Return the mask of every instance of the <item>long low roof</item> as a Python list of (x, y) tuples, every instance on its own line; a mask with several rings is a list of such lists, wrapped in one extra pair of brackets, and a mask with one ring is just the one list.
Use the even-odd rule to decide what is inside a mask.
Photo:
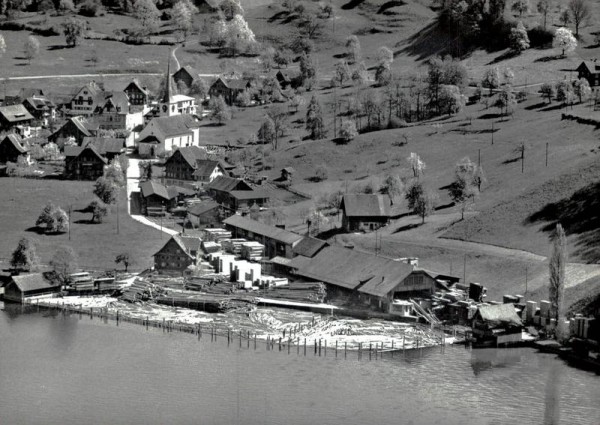
[(46, 289), (50, 290), (53, 289), (57, 289), (61, 285), (56, 285), (52, 283), (44, 277), (42, 273), (32, 273), (30, 274), (13, 276), (13, 280), (21, 292), (27, 292), (41, 290)]
[(408, 264), (383, 257), (338, 246), (326, 246), (312, 258), (300, 256), (294, 258), (290, 266), (297, 270), (297, 274), (309, 278), (375, 296), (385, 296), (391, 291), (409, 275), (413, 272), (413, 268)]
[(290, 245), (294, 244), (304, 237), (300, 235), (280, 228), (267, 225), (251, 219), (248, 219), (239, 215), (234, 215), (223, 221), (224, 224), (252, 232), (252, 233), (264, 236), (277, 241)]

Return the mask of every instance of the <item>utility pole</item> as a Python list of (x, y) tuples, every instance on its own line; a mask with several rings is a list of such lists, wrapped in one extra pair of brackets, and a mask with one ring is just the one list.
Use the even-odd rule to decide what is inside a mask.
[(493, 146), (494, 142), (494, 123), (492, 120), (492, 124), (491, 139), (491, 143)]
[(545, 159), (545, 165), (547, 168), (548, 164), (548, 154), (549, 144), (550, 143), (546, 142), (546, 146)]
[(524, 173), (524, 160), (525, 154), (524, 156), (525, 150), (524, 143), (523, 143), (521, 148), (521, 152), (522, 168), (522, 173)]
[(527, 294), (528, 290), (528, 268), (526, 265), (525, 276), (525, 294)]
[(481, 149), (478, 149), (478, 165), (480, 168), (481, 164)]
[(334, 129), (334, 139), (337, 138), (336, 129), (336, 125), (337, 117), (336, 119), (337, 113), (337, 100), (336, 89), (335, 84), (333, 88), (334, 96), (334, 109), (333, 123)]
[(465, 254), (464, 257), (463, 274), (463, 283), (466, 284), (466, 268), (467, 258), (467, 254)]
[(117, 234), (119, 234), (119, 204), (119, 200), (117, 196), (117, 201), (116, 205), (117, 209), (117, 223), (116, 221), (117, 227)]
[(70, 204), (69, 207), (69, 225), (68, 236), (69, 242), (71, 239), (71, 227), (72, 221), (71, 223), (72, 209), (72, 204)]

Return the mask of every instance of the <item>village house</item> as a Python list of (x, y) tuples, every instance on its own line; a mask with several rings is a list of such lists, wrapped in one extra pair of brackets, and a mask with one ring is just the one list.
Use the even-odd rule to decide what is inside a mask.
[(193, 228), (201, 229), (206, 228), (212, 228), (220, 224), (223, 217), (220, 206), (214, 200), (209, 200), (205, 201), (194, 203), (187, 208), (186, 216), (187, 220)]
[(226, 176), (226, 172), (223, 167), (221, 162), (212, 160), (205, 159), (203, 160), (197, 160), (196, 164), (196, 168), (193, 174), (194, 179), (197, 185), (201, 188), (205, 186), (213, 181), (217, 178), (221, 176)]
[(125, 153), (125, 139), (116, 137), (97, 137), (84, 137), (81, 148), (89, 146), (93, 146), (99, 154), (106, 158), (109, 161), (120, 155)]
[(255, 190), (247, 183), (243, 180), (225, 176), (220, 176), (205, 186), (205, 189), (212, 198), (222, 206), (228, 209), (229, 211), (234, 212), (242, 208), (248, 208), (254, 205), (262, 206), (268, 202), (269, 194), (263, 190)]
[(48, 140), (61, 146), (63, 146), (66, 141), (73, 138), (77, 145), (81, 145), (85, 137), (91, 137), (97, 135), (99, 128), (97, 124), (84, 117), (70, 117), (56, 132), (49, 136)]
[(340, 207), (342, 211), (342, 226), (346, 232), (361, 231), (373, 231), (388, 224), (390, 217), (390, 202), (389, 198), (382, 195), (368, 194), (347, 194), (343, 196)]
[(5, 106), (23, 104), (27, 98), (36, 97), (45, 97), (44, 91), (40, 88), (28, 88), (24, 87), (19, 90), (19, 92), (15, 94), (7, 94), (3, 100), (2, 105)]
[(287, 258), (291, 258), (294, 256), (293, 251), (294, 247), (303, 239), (303, 236), (277, 227), (270, 226), (248, 218), (237, 215), (233, 215), (222, 222), (232, 233), (233, 238), (244, 238), (249, 240), (258, 242), (265, 246), (265, 256), (270, 259), (277, 256)]
[(476, 339), (476, 345), (488, 345), (495, 346), (507, 344), (517, 343), (522, 340), (522, 331), (523, 325), (521, 319), (517, 314), (513, 304), (500, 304), (496, 305), (480, 305), (474, 317), (472, 325), (473, 329), (473, 335)]
[(182, 273), (188, 266), (196, 264), (196, 256), (192, 254), (192, 250), (198, 251), (200, 243), (197, 238), (185, 238), (180, 235), (173, 235), (167, 242), (158, 252), (154, 254), (154, 268), (159, 271), (176, 272)]
[(175, 84), (178, 89), (184, 89), (187, 91), (189, 91), (192, 85), (195, 80), (199, 79), (199, 72), (191, 66), (183, 66), (177, 71), (173, 75), (173, 80)]
[(600, 86), (600, 65), (595, 58), (594, 60), (590, 61), (582, 61), (580, 65), (575, 69), (578, 73), (578, 79), (585, 78), (593, 89), (596, 87)]
[(50, 124), (50, 122), (56, 119), (56, 105), (52, 101), (45, 97), (41, 96), (34, 96), (25, 99), (22, 104), (33, 117), (36, 125), (46, 127)]
[(68, 112), (71, 115), (80, 116), (92, 116), (97, 107), (105, 100), (105, 92), (94, 82), (90, 82), (80, 89), (72, 98), (70, 102), (70, 108)]
[(105, 94), (105, 99), (97, 108), (94, 115), (94, 119), (101, 129), (119, 129), (132, 130), (138, 126), (143, 126), (144, 122), (144, 118), (143, 111), (139, 107), (137, 111), (132, 110), (129, 100), (125, 92), (109, 92)]
[(78, 147), (71, 147), (73, 150), (80, 149), (79, 153), (74, 155), (70, 152), (70, 156), (65, 159), (65, 169), (64, 173), (66, 178), (77, 180), (95, 180), (103, 175), (104, 167), (108, 164), (108, 160), (99, 153), (95, 148), (96, 147), (90, 145), (84, 148)]
[(176, 94), (176, 91), (173, 86), (173, 79), (170, 70), (170, 59), (167, 66), (166, 83), (166, 88), (165, 93), (158, 106), (158, 115), (162, 117), (169, 117), (181, 115), (196, 115), (197, 109), (195, 98), (180, 94)]
[(56, 284), (46, 279), (43, 273), (30, 273), (28, 274), (24, 274), (12, 276), (11, 280), (4, 286), (4, 300), (22, 303), (29, 299), (53, 297), (58, 295), (61, 290), (61, 284)]
[(9, 131), (17, 130), (18, 127), (23, 126), (27, 127), (32, 125), (34, 118), (22, 104), (17, 104), (19, 105), (0, 106), (0, 130), (8, 132)]
[(302, 82), (299, 73), (297, 72), (286, 70), (278, 70), (275, 76), (281, 88), (285, 90), (285, 89), (290, 88), (295, 89), (300, 86)]
[[(224, 173), (221, 166), (215, 161), (206, 160), (206, 151), (198, 146), (191, 146), (176, 149), (165, 163), (165, 174), (163, 178), (163, 183), (171, 185), (177, 185), (194, 189), (204, 185), (208, 181), (198, 181), (199, 177), (204, 178), (205, 173), (209, 174), (207, 178), (209, 182), (218, 176)], [(195, 171), (200, 171), (200, 176), (195, 175)]]
[(250, 211), (250, 209), (259, 208), (265, 206), (269, 201), (270, 195), (265, 189), (254, 189), (250, 191), (243, 190), (239, 191), (234, 190), (229, 192), (229, 200), (222, 204), (231, 211)]
[(4, 163), (11, 162), (16, 163), (20, 157), (27, 158), (28, 156), (27, 149), (23, 146), (21, 138), (19, 135), (13, 133), (5, 136), (0, 143), (0, 163)]
[(123, 91), (127, 96), (131, 105), (136, 106), (144, 106), (149, 104), (149, 93), (146, 87), (144, 87), (136, 80), (132, 80)]
[(167, 151), (171, 151), (176, 147), (199, 146), (199, 124), (193, 116), (189, 115), (177, 115), (179, 116), (157, 117), (152, 119), (140, 133), (136, 143), (140, 155), (147, 156), (153, 156), (151, 152), (160, 149)]
[(156, 215), (164, 215), (166, 212), (171, 210), (177, 203), (178, 192), (176, 188), (172, 187), (167, 187), (157, 182), (150, 180), (141, 183), (140, 187), (142, 199), (142, 212), (147, 215), (151, 216)]
[(211, 98), (222, 97), (228, 105), (232, 105), (235, 101), (237, 96), (247, 89), (251, 88), (251, 84), (250, 80), (244, 79), (234, 79), (226, 80), (222, 78), (218, 78), (209, 88), (209, 95)]

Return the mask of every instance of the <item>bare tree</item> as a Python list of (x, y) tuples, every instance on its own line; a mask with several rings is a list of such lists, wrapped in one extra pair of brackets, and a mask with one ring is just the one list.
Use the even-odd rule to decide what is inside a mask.
[(570, 0), (568, 4), (569, 9), (571, 13), (575, 27), (575, 36), (578, 40), (579, 36), (579, 30), (580, 26), (585, 26), (592, 15), (591, 10), (590, 4), (588, 0)]

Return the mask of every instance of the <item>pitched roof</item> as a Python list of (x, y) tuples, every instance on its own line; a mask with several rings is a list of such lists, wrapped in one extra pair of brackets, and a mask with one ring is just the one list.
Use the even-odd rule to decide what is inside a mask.
[(5, 119), (7, 121), (11, 123), (16, 122), (20, 122), (24, 121), (33, 120), (33, 117), (22, 104), (16, 104), (18, 105), (2, 106), (0, 108), (0, 113)]
[(198, 78), (199, 76), (199, 72), (194, 68), (188, 65), (183, 65), (185, 66), (179, 67), (181, 68), (172, 75), (174, 76), (181, 72), (185, 72), (194, 80)]
[(522, 322), (516, 312), (513, 304), (499, 304), (497, 305), (483, 305), (478, 308), (478, 313), (484, 321), (488, 322), (492, 325), (496, 326), (501, 325), (508, 325), (521, 326)]
[(209, 200), (210, 201), (201, 202), (192, 204), (187, 210), (188, 213), (195, 216), (199, 216), (207, 212), (219, 207), (219, 206), (215, 201)]
[(44, 97), (39, 97), (35, 96), (37, 97), (30, 97), (25, 100), (25, 102), (31, 105), (34, 109), (44, 111), (44, 110), (48, 110), (55, 107), (54, 103), (50, 100)]
[(206, 184), (206, 189), (211, 189), (220, 191), (229, 192), (233, 190), (240, 190), (238, 186), (242, 187), (245, 186), (249, 188), (248, 190), (252, 190), (248, 184), (243, 180), (230, 177), (226, 176), (219, 176), (207, 185)]
[(291, 267), (297, 269), (297, 274), (309, 278), (352, 290), (357, 289), (362, 292), (372, 295), (383, 296), (387, 294), (413, 271), (412, 266), (391, 259), (337, 246), (326, 246), (312, 258), (297, 256), (292, 260)]
[(156, 195), (163, 198), (163, 199), (170, 200), (177, 196), (177, 191), (167, 187), (157, 182), (150, 180), (148, 180), (140, 184), (140, 187), (143, 197), (147, 197), (152, 195)]
[(345, 211), (346, 216), (351, 217), (389, 217), (390, 213), (390, 199), (382, 195), (370, 194), (347, 194), (343, 196), (341, 207), (339, 207)]
[(245, 230), (256, 234), (261, 235), (286, 244), (294, 244), (301, 240), (302, 236), (286, 230), (264, 224), (257, 221), (246, 218), (239, 215), (234, 215), (223, 221), (224, 224)]
[(270, 198), (270, 194), (266, 190), (257, 189), (253, 190), (233, 190), (228, 193), (233, 197), (238, 200), (263, 199), (267, 199)]
[(125, 114), (129, 113), (129, 99), (126, 93), (122, 91), (115, 91), (113, 92), (105, 92), (104, 96), (104, 100), (100, 106), (103, 108), (110, 102), (116, 108), (118, 113)]
[(151, 122), (167, 137), (191, 133), (193, 128), (197, 128), (198, 124), (193, 116), (185, 114), (186, 115), (180, 115), (154, 118)]
[(200, 248), (202, 240), (200, 238), (192, 236), (187, 236), (183, 234), (179, 234), (181, 235), (178, 235), (184, 245), (188, 251), (198, 251)]
[(77, 158), (87, 151), (92, 153), (95, 156), (102, 162), (105, 164), (108, 164), (108, 160), (102, 155), (101, 155), (95, 147), (90, 145), (91, 146), (83, 147), (81, 150), (78, 154), (71, 158), (71, 160), (73, 160)]
[(179, 235), (172, 235), (172, 237), (162, 246), (158, 252), (153, 255), (155, 256), (171, 243), (171, 241), (175, 242), (178, 247), (190, 258), (194, 258), (190, 253), (188, 248), (185, 242), (181, 236)]
[(299, 255), (306, 257), (312, 257), (324, 247), (328, 246), (327, 242), (316, 238), (310, 237), (304, 237), (292, 250), (294, 254)]
[(183, 147), (179, 148), (168, 158), (166, 162), (168, 162), (175, 157), (175, 152), (179, 152), (184, 160), (192, 167), (195, 168), (197, 161), (205, 157), (206, 153), (207, 152), (197, 146), (189, 146), (187, 147)]
[(223, 168), (218, 161), (204, 159), (200, 159), (196, 161), (196, 169), (193, 174), (193, 176), (200, 177), (207, 177), (211, 175), (215, 169), (215, 168), (220, 167), (224, 172)]
[(242, 79), (229, 79), (231, 80), (226, 80), (224, 81), (227, 87), (231, 89), (243, 90), (247, 88), (249, 81), (250, 80)]
[(132, 85), (136, 88), (141, 92), (146, 95), (148, 95), (149, 94), (147, 89), (142, 86), (137, 79), (133, 79), (126, 87), (124, 90), (124, 91)]
[(93, 146), (100, 154), (104, 155), (108, 153), (116, 154), (120, 153), (124, 151), (125, 141), (123, 138), (107, 137), (91, 137), (87, 136), (83, 138), (82, 147)]
[(19, 135), (12, 133), (6, 136), (0, 143), (0, 145), (6, 143), (11, 144), (19, 153), (23, 154), (27, 152), (27, 150), (21, 143), (21, 139)]
[(36, 96), (44, 96), (44, 91), (40, 88), (21, 88), (21, 89), (19, 94), (22, 99), (24, 99)]
[(588, 69), (589, 72), (593, 74), (596, 73), (600, 73), (600, 65), (599, 65), (594, 61), (582, 61), (582, 63), (577, 67), (577, 71), (584, 67)]
[(44, 277), (43, 273), (32, 273), (28, 274), (13, 276), (12, 279), (16, 285), (22, 292), (26, 292), (39, 290), (44, 289), (50, 289), (60, 287), (60, 285), (53, 284)]
[(81, 116), (74, 116), (69, 119), (65, 125), (67, 125), (69, 121), (73, 123), (80, 132), (86, 136), (91, 136), (93, 131), (98, 130), (98, 125), (91, 122)]
[(144, 143), (147, 143), (160, 144), (160, 140), (154, 135), (151, 134), (137, 141), (138, 144)]

